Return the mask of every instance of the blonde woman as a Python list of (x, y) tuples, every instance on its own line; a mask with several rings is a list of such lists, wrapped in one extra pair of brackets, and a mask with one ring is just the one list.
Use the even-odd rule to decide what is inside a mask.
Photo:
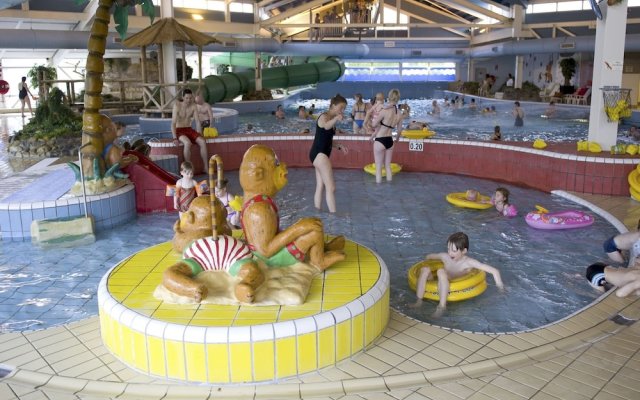
[(383, 106), (377, 116), (373, 117), (371, 123), (374, 130), (371, 136), (371, 140), (374, 141), (373, 146), (374, 157), (376, 168), (376, 183), (382, 183), (382, 166), (385, 168), (387, 181), (392, 181), (391, 162), (393, 152), (394, 140), (392, 134), (393, 129), (396, 129), (399, 137), (402, 130), (402, 123), (403, 119), (409, 116), (409, 109), (408, 105), (401, 106), (399, 110), (398, 104), (400, 97), (400, 92), (396, 89), (392, 89), (389, 93), (387, 99), (387, 104)]

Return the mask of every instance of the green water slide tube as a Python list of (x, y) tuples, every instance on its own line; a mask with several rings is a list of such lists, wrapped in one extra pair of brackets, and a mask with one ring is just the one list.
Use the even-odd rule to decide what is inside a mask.
[[(262, 69), (262, 88), (267, 89), (279, 89), (331, 81), (335, 81), (343, 75), (345, 68), (342, 63), (334, 59), (327, 60), (319, 62)], [(236, 73), (225, 73), (221, 75), (211, 75), (204, 78), (204, 87), (201, 91), (205, 101), (210, 104), (232, 99), (239, 95), (255, 90), (255, 74), (253, 70)]]

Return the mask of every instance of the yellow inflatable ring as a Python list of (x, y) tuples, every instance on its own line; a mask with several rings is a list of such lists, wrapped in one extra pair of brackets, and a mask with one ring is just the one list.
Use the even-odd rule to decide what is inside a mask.
[[(483, 293), (487, 289), (486, 276), (486, 272), (474, 269), (469, 273), (463, 276), (450, 281), (450, 287), (447, 301), (460, 301), (475, 297)], [(424, 260), (415, 264), (409, 269), (408, 276), (408, 282), (411, 289), (415, 292), (421, 268), (427, 266), (431, 269), (432, 273), (436, 279), (427, 282), (424, 295), (425, 299), (438, 301), (439, 297), (437, 283), (438, 285), (436, 271), (444, 266), (440, 260)]]
[(447, 194), (446, 199), (449, 203), (459, 207), (466, 208), (477, 209), (482, 210), (490, 208), (494, 206), (490, 203), (490, 197), (482, 195), (479, 195), (479, 201), (471, 201), (466, 198), (466, 192), (459, 192), (457, 193), (451, 193)]
[(436, 133), (426, 128), (425, 129), (419, 130), (403, 130), (401, 131), (401, 135), (406, 138), (413, 139), (421, 139), (433, 137)]
[[(373, 164), (375, 163), (369, 164), (364, 167), (364, 171), (375, 176), (376, 172), (375, 164)], [(402, 170), (402, 166), (398, 164), (394, 163), (391, 163), (392, 176), (393, 175), (394, 175)], [(382, 177), (386, 176), (386, 172), (385, 168), (382, 168)]]

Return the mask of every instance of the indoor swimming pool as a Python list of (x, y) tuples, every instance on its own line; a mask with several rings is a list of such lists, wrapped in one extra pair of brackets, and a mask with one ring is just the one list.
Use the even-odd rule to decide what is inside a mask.
[[(520, 211), (519, 217), (509, 219), (499, 216), (493, 209), (479, 211), (457, 208), (444, 201), (445, 194), (473, 188), (490, 195), (499, 184), (486, 180), (442, 174), (401, 172), (391, 183), (375, 184), (374, 177), (359, 170), (335, 170), (338, 213), (317, 212), (313, 206), (314, 174), (313, 169), (290, 169), (289, 183), (277, 197), (282, 226), (287, 226), (304, 216), (317, 216), (323, 219), (326, 233), (343, 235), (375, 251), (385, 260), (391, 275), (391, 307), (413, 318), (451, 328), (483, 332), (517, 331), (536, 328), (561, 319), (588, 305), (600, 295), (588, 285), (583, 275), (586, 265), (606, 258), (602, 248), (603, 241), (616, 233), (615, 228), (598, 215), (592, 227), (565, 231), (539, 231), (526, 225), (523, 216), (539, 204), (552, 211), (584, 208), (560, 197), (534, 190), (510, 186), (512, 201)], [(96, 290), (99, 281), (108, 269), (131, 254), (152, 245), (170, 240), (176, 215), (158, 213), (142, 215), (129, 225), (98, 233), (96, 243), (80, 247), (43, 250), (27, 242), (0, 242), (0, 332), (40, 329), (81, 319), (97, 314)], [(466, 301), (451, 304), (443, 317), (437, 320), (431, 318), (436, 303), (427, 300), (419, 309), (408, 308), (416, 299), (407, 283), (407, 270), (428, 253), (446, 251), (446, 238), (455, 231), (463, 231), (471, 237), (469, 255), (500, 269), (506, 288), (506, 293), (499, 293), (492, 278), (487, 277), (488, 290), (480, 296)], [(237, 170), (225, 174), (230, 180), (232, 193), (239, 193)]]
[[(411, 117), (405, 121), (405, 125), (412, 120), (428, 122), (438, 139), (471, 140), (489, 140), (496, 125), (500, 125), (503, 141), (533, 141), (538, 138), (550, 142), (574, 142), (587, 139), (588, 131), (589, 108), (583, 106), (557, 105), (554, 115), (548, 119), (546, 114), (549, 106), (544, 103), (522, 102), (522, 107), (525, 112), (524, 127), (515, 127), (512, 113), (513, 101), (498, 101), (491, 99), (477, 99), (476, 110), (469, 109), (470, 100), (466, 98), (464, 108), (443, 107), (443, 99), (438, 99), (442, 111), (439, 119), (430, 115), (432, 99), (413, 99), (401, 100), (401, 104), (407, 102), (411, 108)], [(298, 118), (298, 106), (304, 106), (308, 109), (315, 104), (315, 116), (329, 109), (329, 99), (307, 99), (294, 102), (285, 107), (286, 119), (279, 120), (269, 113), (241, 113), (238, 118), (238, 133), (299, 133), (308, 128), (313, 135), (315, 131), (315, 121)], [(354, 102), (353, 98), (348, 98), (348, 105), (345, 112), (345, 121), (338, 124), (339, 128), (350, 133), (352, 129), (352, 121), (349, 116)], [(624, 136), (629, 127), (621, 124), (619, 128), (619, 141), (627, 142), (631, 140)], [(495, 107), (495, 113), (483, 113), (482, 109)]]

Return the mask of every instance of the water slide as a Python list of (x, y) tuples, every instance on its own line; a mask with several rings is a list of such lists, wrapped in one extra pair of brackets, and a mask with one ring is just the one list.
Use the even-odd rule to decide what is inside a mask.
[[(269, 89), (287, 88), (324, 82), (336, 81), (343, 75), (345, 68), (343, 64), (332, 58), (325, 61), (262, 69), (262, 88)], [(247, 92), (255, 90), (255, 72), (251, 70), (238, 73), (226, 73), (222, 75), (211, 75), (204, 78), (204, 86), (202, 93), (205, 101), (211, 104), (231, 99)]]
[(143, 213), (161, 211), (173, 211), (173, 197), (166, 197), (166, 191), (167, 185), (174, 185), (178, 177), (166, 171), (140, 152), (128, 150), (123, 153), (123, 156), (129, 155), (133, 155), (137, 157), (138, 161), (130, 164), (122, 170), (129, 175), (129, 179), (135, 184), (136, 206), (137, 213)]

